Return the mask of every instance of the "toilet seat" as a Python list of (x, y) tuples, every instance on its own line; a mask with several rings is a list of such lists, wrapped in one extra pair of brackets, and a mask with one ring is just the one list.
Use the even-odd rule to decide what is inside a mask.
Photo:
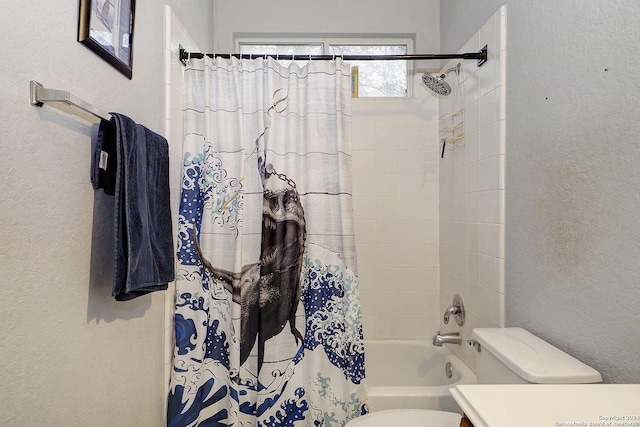
[(385, 410), (370, 413), (348, 422), (344, 427), (395, 427), (399, 426), (408, 427), (459, 427), (462, 416), (457, 413), (433, 410), (411, 409), (398, 409), (396, 410)]

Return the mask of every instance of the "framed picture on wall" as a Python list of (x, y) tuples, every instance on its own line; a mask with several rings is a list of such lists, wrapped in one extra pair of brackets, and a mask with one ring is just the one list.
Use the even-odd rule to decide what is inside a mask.
[(135, 7), (135, 0), (80, 0), (78, 31), (78, 41), (84, 44), (130, 79), (132, 78), (133, 38)]

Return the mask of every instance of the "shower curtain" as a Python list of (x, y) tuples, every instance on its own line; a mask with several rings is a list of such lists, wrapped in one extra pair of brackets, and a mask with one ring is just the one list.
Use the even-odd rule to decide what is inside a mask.
[(340, 426), (367, 411), (364, 383), (364, 349), (356, 267), (351, 188), (350, 115), (350, 70), (340, 59), (283, 67), (274, 59), (238, 60), (207, 57), (190, 61), (184, 73), (184, 164), (179, 217), (178, 262), (175, 310), (175, 345), (167, 412), (168, 426)]

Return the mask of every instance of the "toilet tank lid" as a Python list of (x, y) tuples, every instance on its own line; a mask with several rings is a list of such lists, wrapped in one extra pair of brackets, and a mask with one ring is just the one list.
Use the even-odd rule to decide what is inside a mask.
[(602, 379), (599, 372), (545, 341), (523, 329), (515, 328), (473, 328), (473, 337), (484, 347), (482, 351), (489, 351), (499, 360), (524, 379), (532, 383), (543, 384), (559, 384), (600, 383)]

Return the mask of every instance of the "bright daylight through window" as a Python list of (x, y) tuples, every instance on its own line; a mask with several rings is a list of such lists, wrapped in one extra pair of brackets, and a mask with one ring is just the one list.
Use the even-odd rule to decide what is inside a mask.
[[(325, 41), (294, 43), (287, 41), (270, 42), (254, 41), (239, 41), (240, 53), (245, 54), (302, 55), (377, 55), (403, 55), (409, 53), (410, 42), (378, 43), (354, 43), (343, 39), (334, 43)], [(358, 97), (408, 97), (408, 62), (404, 60), (398, 61), (385, 61), (367, 60), (365, 61), (348, 61), (352, 67), (358, 67)], [(290, 61), (281, 61), (285, 66)], [(307, 61), (299, 61), (303, 63)]]

